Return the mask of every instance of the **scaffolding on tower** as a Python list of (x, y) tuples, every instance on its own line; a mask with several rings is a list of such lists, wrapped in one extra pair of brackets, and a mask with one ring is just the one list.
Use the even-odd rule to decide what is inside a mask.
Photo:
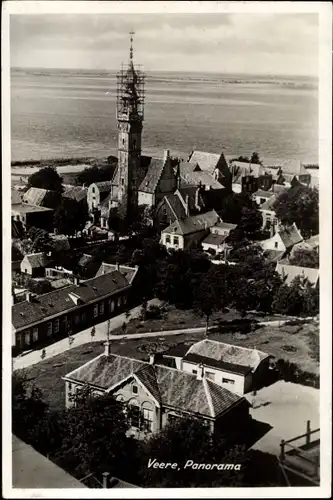
[(117, 76), (117, 119), (125, 118), (129, 118), (140, 121), (144, 121), (145, 79), (145, 75), (142, 69), (142, 66), (138, 65), (134, 66), (133, 59), (133, 49), (132, 45), (134, 32), (131, 32), (131, 41), (129, 63), (124, 67), (123, 63), (121, 69)]

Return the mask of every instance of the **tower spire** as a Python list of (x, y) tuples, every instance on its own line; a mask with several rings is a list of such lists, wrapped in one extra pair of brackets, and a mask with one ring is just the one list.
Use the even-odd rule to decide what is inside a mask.
[(129, 56), (130, 64), (133, 64), (133, 36), (135, 33), (136, 32), (133, 31), (129, 32), (130, 36), (130, 52)]

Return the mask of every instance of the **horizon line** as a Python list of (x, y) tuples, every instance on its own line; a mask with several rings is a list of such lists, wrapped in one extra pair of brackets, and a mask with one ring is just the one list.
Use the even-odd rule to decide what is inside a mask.
[[(319, 75), (303, 74), (269, 73), (250, 73), (232, 72), (224, 71), (224, 72), (209, 70), (199, 71), (201, 70), (175, 70), (155, 69), (153, 70), (144, 70), (148, 73), (171, 73), (188, 74), (192, 73), (197, 74), (228, 75), (242, 75), (268, 77), (289, 77), (319, 79)], [(71, 71), (110, 72), (114, 72), (116, 73), (120, 71), (120, 68), (79, 68), (71, 67), (73, 68), (65, 67), (49, 67), (27, 66), (10, 66), (10, 70), (34, 70), (55, 71), (53, 70)], [(137, 67), (144, 66), (139, 64), (138, 64)]]

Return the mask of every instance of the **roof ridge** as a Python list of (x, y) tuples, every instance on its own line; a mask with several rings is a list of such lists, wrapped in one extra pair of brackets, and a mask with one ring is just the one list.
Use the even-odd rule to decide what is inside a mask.
[(215, 412), (211, 394), (209, 386), (208, 381), (205, 376), (204, 376), (202, 380), (208, 404), (210, 411), (212, 417), (215, 417)]

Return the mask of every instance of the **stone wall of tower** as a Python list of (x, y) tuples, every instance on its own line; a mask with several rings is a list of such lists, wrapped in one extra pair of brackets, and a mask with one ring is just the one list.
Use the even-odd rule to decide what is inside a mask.
[(119, 117), (118, 124), (118, 167), (119, 175), (118, 198), (118, 212), (122, 217), (126, 217), (131, 207), (137, 205), (138, 173), (140, 166), (141, 147), (142, 125), (142, 121), (136, 117), (127, 116)]

